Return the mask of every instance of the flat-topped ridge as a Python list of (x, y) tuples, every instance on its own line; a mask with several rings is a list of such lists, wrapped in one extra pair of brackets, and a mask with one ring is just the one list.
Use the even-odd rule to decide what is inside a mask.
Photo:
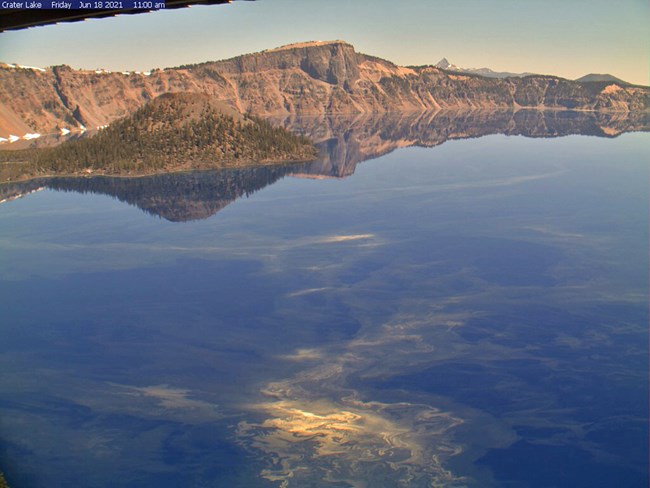
[(322, 41), (319, 40), (315, 41), (309, 41), (303, 42), (293, 43), (270, 49), (262, 51), (264, 53), (269, 53), (287, 50), (326, 46), (329, 45), (344, 45), (348, 46), (353, 47), (352, 45), (342, 40), (328, 40)]

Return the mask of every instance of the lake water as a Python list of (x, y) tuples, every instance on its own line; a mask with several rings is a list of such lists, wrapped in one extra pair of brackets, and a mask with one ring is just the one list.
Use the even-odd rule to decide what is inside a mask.
[(578, 114), (449, 116), (283, 121), (319, 141), (323, 158), (311, 164), (121, 179), (100, 178), (43, 180), (0, 187), (0, 312), (0, 467), (13, 487), (306, 487), (310, 486), (645, 487), (648, 483), (648, 162), (650, 138), (647, 125)]

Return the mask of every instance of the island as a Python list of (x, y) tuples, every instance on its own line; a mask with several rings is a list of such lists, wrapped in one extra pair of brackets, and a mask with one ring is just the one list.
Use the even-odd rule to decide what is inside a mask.
[(242, 114), (206, 94), (192, 93), (168, 93), (155, 98), (131, 114), (99, 130), (92, 136), (66, 142), (54, 147), (0, 152), (0, 181), (4, 182), (49, 176), (77, 176), (100, 175), (138, 176), (190, 170), (236, 168), (294, 162), (303, 162), (315, 159), (317, 150), (309, 139), (248, 114)]

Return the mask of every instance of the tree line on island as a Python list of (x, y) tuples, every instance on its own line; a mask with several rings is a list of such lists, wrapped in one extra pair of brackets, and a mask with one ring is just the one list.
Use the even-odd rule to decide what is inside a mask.
[(205, 95), (181, 93), (163, 95), (155, 99), (125, 118), (119, 120), (90, 137), (64, 143), (55, 147), (6, 152), (1, 156), (6, 168), (3, 180), (48, 175), (106, 174), (121, 175), (138, 175), (180, 170), (241, 167), (252, 165), (312, 160), (317, 152), (309, 139), (250, 115), (243, 115)]

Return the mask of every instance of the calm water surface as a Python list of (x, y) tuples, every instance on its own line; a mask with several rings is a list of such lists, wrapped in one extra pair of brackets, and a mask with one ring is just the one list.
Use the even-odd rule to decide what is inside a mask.
[(0, 204), (0, 467), (13, 487), (365, 486), (646, 487), (648, 477), (648, 133), (629, 133), (612, 138), (571, 135), (555, 139), (499, 135), (447, 142), (435, 148), (405, 147), (414, 141), (412, 132), (323, 135), (324, 160), (310, 165), (126, 179), (57, 180), (4, 188), (9, 196), (41, 189), (25, 197)]

